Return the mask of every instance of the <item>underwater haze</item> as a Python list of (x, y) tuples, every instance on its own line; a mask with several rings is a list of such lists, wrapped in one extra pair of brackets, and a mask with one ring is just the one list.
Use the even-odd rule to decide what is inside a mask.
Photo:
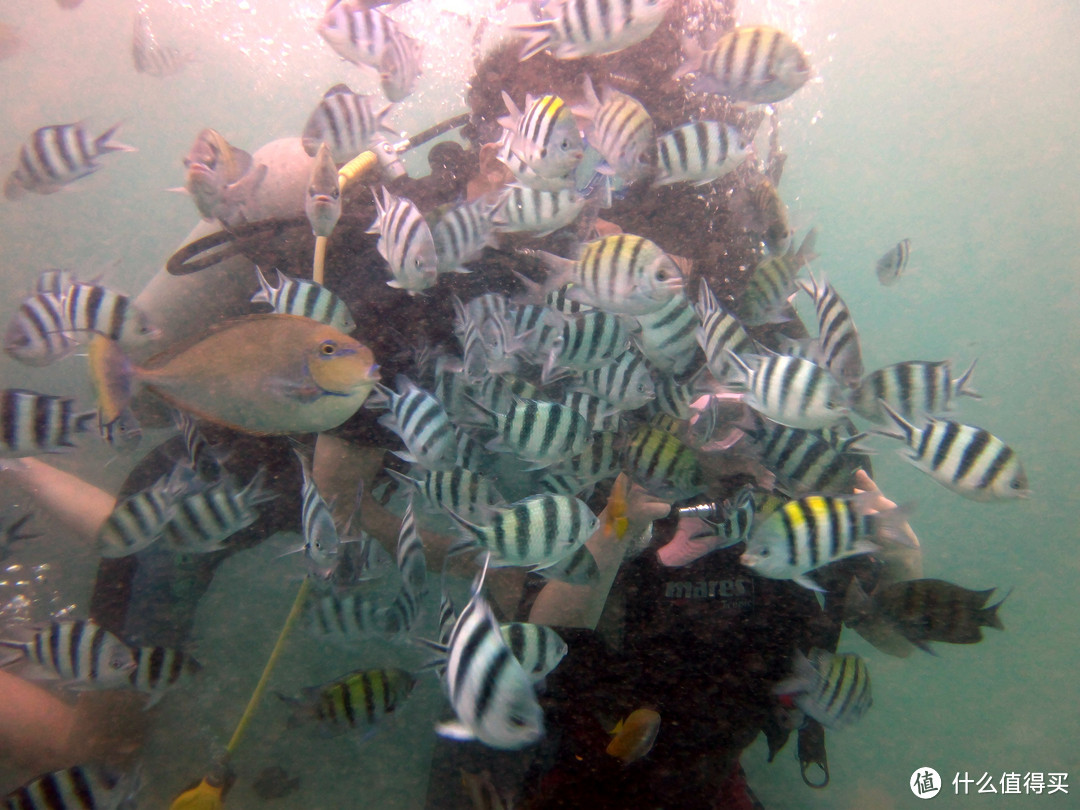
[[(933, 654), (889, 657), (846, 628), (838, 649), (865, 657), (873, 676), (873, 705), (858, 724), (828, 733), (829, 786), (817, 791), (802, 784), (793, 737), (771, 764), (762, 738), (741, 756), (750, 785), (768, 810), (887, 810), (923, 806), (908, 785), (916, 769), (934, 767), (946, 782), (931, 807), (1063, 808), (1080, 806), (1080, 557), (1076, 460), (1080, 455), (1080, 171), (1075, 134), (1080, 131), (1080, 5), (1062, 0), (858, 2), (851, 0), (739, 2), (740, 25), (770, 24), (791, 34), (810, 58), (814, 77), (797, 94), (774, 105), (787, 162), (780, 188), (797, 232), (819, 229), (813, 273), (839, 288), (858, 326), (867, 370), (910, 359), (951, 360), (955, 371), (978, 359), (973, 383), (983, 399), (963, 401), (963, 419), (1004, 438), (1024, 461), (1030, 498), (989, 505), (956, 496), (898, 457), (895, 443), (875, 436), (874, 479), (894, 502), (914, 505), (911, 523), (923, 547), (923, 575), (1009, 595), (999, 613), (1005, 632), (987, 629), (981, 644), (937, 644)], [(277, 138), (297, 136), (325, 88), (344, 81), (359, 93), (378, 93), (378, 79), (339, 58), (315, 32), (325, 5), (319, 0), (145, 0), (156, 36), (194, 55), (176, 76), (158, 78), (134, 72), (131, 55), (132, 2), (88, 0), (67, 11), (50, 0), (4, 0), (0, 22), (17, 27), (21, 47), (0, 63), (0, 174), (12, 170), (27, 134), (46, 124), (82, 121), (95, 136), (119, 121), (118, 139), (139, 151), (104, 156), (102, 169), (59, 193), (0, 201), (0, 324), (7, 324), (44, 268), (61, 267), (135, 295), (200, 221), (190, 197), (166, 190), (184, 184), (183, 158), (204, 126), (249, 152)], [(198, 681), (162, 704), (149, 732), (138, 807), (163, 808), (197, 777), (230, 736), (296, 594), (303, 569), (278, 558), (290, 545), (283, 540), (234, 555), (221, 566), (197, 613), (194, 651), (205, 667)], [(424, 678), (387, 727), (360, 745), (285, 728), (288, 710), (270, 694), (233, 760), (241, 779), (226, 801), (227, 808), (423, 808), (436, 721), (448, 713), (434, 678)], [(392, 114), (393, 128), (410, 134), (464, 110), (472, 25), (496, 4), (414, 0), (393, 11), (425, 45), (420, 86)], [(13, 548), (5, 564), (46, 567), (36, 588), (36, 620), (62, 610), (85, 616), (99, 558), (94, 549), (76, 546), (39, 510), (33, 540)], [(323, 682), (366, 661), (415, 668), (422, 653), (380, 640), (328, 663), (318, 642), (297, 632), (288, 646), (270, 687)], [(29, 367), (0, 355), (3, 388), (26, 388), (94, 402), (81, 355), (41, 369)], [(139, 457), (118, 456), (91, 436), (78, 452), (44, 459), (115, 492)], [(1002, 774), (1067, 773), (1068, 793), (1001, 796)], [(302, 779), (297, 793), (266, 803), (251, 790), (252, 775), (274, 763)], [(911, 240), (910, 267), (894, 286), (881, 286), (873, 270), (880, 256), (904, 237)], [(955, 796), (951, 779), (992, 775), (997, 794)], [(0, 506), (18, 506), (21, 497), (0, 472)], [(27, 777), (0, 762), (0, 794)], [(421, 153), (405, 161), (411, 175), (428, 171)], [(171, 434), (149, 429), (141, 451)], [(465, 604), (469, 585), (458, 581), (454, 601)], [(812, 323), (814, 310), (802, 300), (798, 310)], [(0, 602), (13, 598), (8, 574)]]

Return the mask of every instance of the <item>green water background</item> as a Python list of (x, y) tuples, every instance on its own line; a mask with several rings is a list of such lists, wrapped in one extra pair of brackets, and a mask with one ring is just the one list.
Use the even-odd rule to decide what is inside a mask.
[[(951, 781), (953, 773), (1066, 772), (1076, 782), (1080, 733), (1076, 511), (1078, 299), (1080, 188), (1077, 156), (1080, 6), (1046, 1), (868, 3), (821, 0), (809, 3), (743, 3), (743, 22), (770, 22), (792, 32), (810, 53), (818, 78), (780, 108), (783, 147), (790, 154), (781, 189), (798, 225), (819, 227), (818, 263), (853, 309), (868, 369), (906, 359), (951, 359), (958, 368), (979, 357), (975, 383), (985, 399), (962, 402), (962, 417), (1003, 437), (1022, 455), (1034, 494), (1026, 502), (992, 505), (964, 501), (898, 460), (884, 438), (875, 465), (882, 488), (897, 501), (917, 501), (916, 529), (923, 542), (925, 574), (976, 588), (1015, 588), (1001, 614), (1007, 629), (972, 647), (939, 645), (937, 657), (888, 658), (846, 631), (840, 647), (867, 656), (873, 677), (874, 706), (857, 727), (828, 736), (832, 786), (817, 793), (802, 786), (791, 749), (767, 766), (761, 744), (743, 757), (751, 782), (769, 809), (922, 807), (906, 787), (914, 769), (931, 765)], [(140, 151), (104, 158), (105, 168), (67, 193), (0, 203), (0, 321), (6, 322), (42, 267), (62, 265), (135, 293), (197, 220), (190, 200), (163, 190), (183, 183), (181, 158), (200, 127), (212, 126), (249, 151), (274, 138), (298, 134), (318, 95), (337, 80), (374, 93), (375, 82), (338, 59), (313, 32), (321, 2), (151, 2), (149, 6), (158, 36), (196, 51), (198, 58), (183, 75), (164, 81), (134, 73), (130, 57), (131, 3), (91, 0), (69, 13), (44, 0), (6, 0), (0, 19), (21, 27), (23, 52), (0, 64), (0, 163), (12, 166), (19, 143), (37, 126), (84, 119), (95, 132), (123, 120), (120, 138)], [(143, 807), (162, 807), (230, 733), (297, 586), (295, 561), (274, 558), (288, 542), (282, 539), (229, 561), (199, 611), (196, 652), (208, 665), (197, 687), (164, 702), (146, 761)], [(284, 709), (269, 702), (236, 760), (245, 777), (275, 761), (304, 776), (303, 791), (281, 806), (335, 809), (354, 806), (415, 807), (423, 793), (432, 721), (443, 710), (436, 686), (426, 682), (392, 725), (363, 746), (283, 731)], [(427, 71), (419, 91), (391, 119), (403, 130), (417, 129), (460, 109), (467, 49), (445, 47), (463, 22), (448, 15), (422, 15)], [(344, 658), (298, 635), (283, 663), (278, 684), (286, 691), (356, 666), (416, 662), (418, 654), (380, 643)], [(13, 557), (26, 565), (47, 562), (58, 603), (85, 607), (97, 557), (55, 531)], [(89, 398), (78, 357), (46, 369), (29, 369), (0, 357), (3, 384)], [(948, 784), (934, 806), (1073, 807), (1079, 780), (1067, 796), (953, 796)], [(107, 489), (116, 487), (128, 468), (93, 446), (59, 462)], [(872, 271), (876, 257), (903, 236), (912, 239), (912, 271), (894, 288), (879, 287)], [(243, 783), (230, 798), (229, 807), (261, 807)]]

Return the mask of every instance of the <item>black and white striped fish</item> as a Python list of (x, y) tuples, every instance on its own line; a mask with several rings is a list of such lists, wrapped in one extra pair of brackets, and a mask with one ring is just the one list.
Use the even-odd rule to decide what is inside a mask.
[(261, 468), (246, 486), (239, 489), (230, 477), (194, 492), (190, 492), (176, 499), (172, 516), (163, 529), (164, 540), (173, 551), (190, 554), (208, 553), (226, 548), (225, 541), (234, 534), (255, 522), (259, 515), (257, 506), (275, 498), (275, 494), (264, 489), (267, 469)]
[(736, 27), (723, 35), (710, 50), (702, 52), (692, 40), (683, 43), (688, 52), (686, 61), (675, 73), (676, 77), (690, 73), (694, 75), (693, 89), (725, 96), (734, 102), (771, 103), (785, 99), (802, 87), (810, 77), (810, 67), (804, 53), (783, 31), (766, 26)]
[(48, 453), (61, 453), (77, 447), (73, 440), (76, 434), (93, 430), (96, 411), (81, 413), (75, 411), (74, 398), (42, 394), (23, 389), (1, 389), (0, 394), (0, 458), (16, 458)]
[(558, 378), (554, 369), (567, 369), (581, 371), (598, 368), (609, 363), (628, 349), (630, 344), (630, 332), (623, 320), (617, 316), (601, 311), (592, 311), (565, 318), (562, 333), (555, 340), (544, 367), (542, 380), (546, 382)]
[(590, 79), (586, 74), (583, 88), (584, 102), (575, 108), (575, 113), (592, 120), (586, 136), (589, 145), (598, 151), (604, 162), (597, 170), (602, 174), (616, 176), (628, 184), (651, 175), (656, 170), (657, 146), (653, 121), (645, 107), (636, 98), (610, 88), (604, 88), (603, 101), (598, 97)]
[(572, 282), (567, 296), (614, 314), (643, 315), (659, 309), (683, 289), (683, 278), (678, 266), (656, 244), (645, 238), (630, 234), (617, 234), (588, 243), (576, 262), (541, 251), (534, 253), (550, 270), (544, 289), (553, 290)]
[(747, 486), (739, 489), (729, 500), (724, 502), (724, 513), (720, 520), (713, 523), (717, 536), (721, 537), (721, 543), (716, 548), (726, 548), (744, 541), (748, 538), (752, 530), (756, 508), (754, 500), (752, 487)]
[(343, 594), (331, 593), (313, 595), (307, 605), (306, 614), (307, 627), (310, 634), (321, 640), (348, 647), (369, 638), (385, 635), (386, 623), (379, 601), (374, 595), (364, 592), (355, 591)]
[(654, 185), (664, 185), (681, 182), (689, 182), (695, 185), (707, 184), (735, 170), (745, 161), (750, 144), (735, 127), (715, 121), (698, 121), (678, 127), (660, 136), (657, 140), (658, 170)]
[(68, 289), (76, 280), (73, 271), (58, 268), (53, 268), (42, 271), (39, 275), (35, 290), (37, 294), (50, 294), (62, 299)]
[(794, 651), (794, 675), (777, 684), (773, 690), (776, 694), (793, 695), (795, 704), (807, 715), (828, 728), (837, 729), (845, 727), (857, 721), (872, 704), (870, 677), (865, 661), (859, 655), (848, 653), (838, 654), (814, 647), (808, 658), (799, 650)]
[(515, 398), (522, 399), (539, 399), (539, 388), (528, 381), (509, 374), (486, 375), (477, 392), (476, 400), (484, 404), (489, 410), (502, 413), (507, 412), (512, 405)]
[(185, 411), (179, 410), (173, 410), (174, 423), (181, 433), (187, 454), (188, 465), (198, 477), (205, 481), (212, 482), (219, 480), (224, 472), (222, 464), (223, 458), (220, 452), (215, 450), (210, 444), (191, 415)]
[(835, 441), (819, 432), (792, 428), (762, 419), (759, 424), (748, 431), (755, 444), (764, 465), (775, 474), (780, 487), (795, 494), (818, 493), (838, 494), (851, 491), (855, 472), (866, 467), (867, 461), (860, 443), (867, 434), (858, 434)]
[(340, 83), (327, 90), (306, 123), (302, 136), (302, 144), (308, 155), (314, 157), (322, 143), (327, 143), (335, 163), (345, 163), (368, 149), (381, 133), (396, 134), (382, 121), (390, 110), (389, 106), (376, 109), (370, 96), (355, 93), (347, 85)]
[(470, 520), (481, 522), (486, 517), (489, 507), (504, 505), (505, 501), (491, 479), (463, 467), (455, 467), (447, 471), (427, 471), (419, 480), (402, 475), (393, 470), (387, 470), (393, 477), (412, 488), (422, 497), (421, 504), (430, 509), (451, 511)]
[(877, 497), (872, 492), (853, 496), (832, 496), (812, 495), (786, 502), (755, 527), (740, 560), (743, 565), (753, 570), (755, 574), (771, 579), (790, 580), (813, 590), (822, 589), (806, 574), (838, 560), (879, 550), (878, 540), (911, 545), (903, 530), (907, 510), (899, 507), (866, 514), (867, 506)]
[(373, 731), (376, 724), (399, 708), (409, 697), (417, 681), (410, 672), (397, 668), (354, 671), (323, 685), (304, 688), (299, 699), (281, 697), (294, 708), (294, 722), (305, 719), (315, 720), (328, 728)]
[(538, 237), (547, 235), (574, 222), (585, 207), (586, 199), (571, 187), (554, 190), (534, 188), (518, 183), (505, 189), (493, 217), (494, 227), (501, 233), (532, 233)]
[(37, 129), (20, 149), (18, 165), (8, 177), (4, 187), (5, 196), (10, 200), (20, 199), (27, 191), (42, 194), (52, 193), (100, 169), (97, 159), (106, 154), (119, 151), (136, 151), (134, 148), (113, 139), (120, 125), (116, 125), (92, 140), (81, 123), (48, 126)]
[(401, 102), (414, 91), (422, 71), (421, 62), (423, 49), (419, 39), (402, 33), (388, 39), (379, 66), (380, 84), (387, 99), (393, 103)]
[(548, 94), (537, 98), (527, 95), (524, 114), (519, 110), (511, 97), (504, 91), (502, 96), (508, 115), (499, 118), (500, 125), (510, 133), (509, 148), (540, 178), (565, 178), (581, 161), (584, 155), (584, 144), (574, 116), (569, 106), (558, 95)]
[(622, 458), (622, 468), (632, 480), (657, 497), (674, 501), (687, 499), (704, 492), (705, 488), (696, 452), (673, 435), (648, 425), (641, 425), (628, 439)]
[(130, 407), (123, 409), (117, 418), (110, 423), (103, 422), (99, 410), (98, 432), (104, 442), (115, 451), (122, 454), (132, 453), (141, 444), (142, 434), (142, 428)]
[(826, 368), (804, 359), (782, 355), (746, 355), (742, 357), (728, 352), (742, 373), (747, 392), (743, 399), (744, 403), (767, 418), (788, 426), (806, 429), (824, 428), (834, 424), (846, 415), (850, 398), (849, 393)]
[(757, 264), (752, 272), (746, 288), (738, 303), (737, 312), (743, 323), (751, 326), (786, 320), (789, 316), (787, 310), (789, 297), (796, 291), (795, 279), (802, 268), (815, 258), (816, 229), (812, 229), (806, 235), (797, 251), (789, 250), (785, 253), (768, 257)]
[(134, 19), (132, 43), (132, 57), (137, 72), (159, 78), (163, 78), (175, 75), (183, 71), (193, 58), (192, 54), (158, 41), (152, 30), (148, 13), (145, 6), (139, 6)]
[(641, 329), (634, 342), (656, 370), (674, 374), (683, 374), (696, 359), (696, 332), (700, 322), (694, 308), (680, 291), (656, 311), (635, 317)]
[(981, 428), (952, 421), (928, 418), (922, 428), (917, 428), (884, 403), (883, 408), (899, 429), (899, 433), (879, 432), (903, 440), (910, 450), (900, 452), (903, 458), (954, 492), (976, 501), (989, 501), (1029, 497), (1028, 479), (1015, 452), (998, 438)]
[(186, 487), (182, 470), (183, 465), (178, 465), (170, 475), (163, 476), (151, 486), (128, 497), (117, 504), (100, 529), (97, 540), (99, 550), (103, 557), (110, 558), (127, 556), (145, 549), (158, 539), (175, 512), (175, 503), (178, 496)]
[(403, 376), (396, 379), (397, 392), (380, 385), (378, 390), (387, 398), (389, 412), (380, 417), (379, 423), (397, 434), (406, 445), (408, 451), (396, 451), (396, 455), (411, 463), (417, 463), (429, 470), (451, 470), (457, 465), (457, 439), (455, 430), (446, 411), (438, 399)]
[(506, 413), (497, 413), (473, 401), (486, 417), (486, 426), (495, 431), (496, 436), (490, 445), (491, 449), (511, 453), (527, 463), (526, 469), (539, 469), (559, 462), (582, 452), (590, 438), (589, 426), (578, 413), (557, 403), (515, 397)]
[(85, 688), (119, 688), (127, 685), (136, 665), (132, 652), (121, 640), (92, 621), (84, 620), (53, 621), (33, 629), (26, 639), (0, 639), (0, 646), (20, 651), (28, 662), (49, 678), (58, 678), (66, 683)]
[(504, 507), (496, 507), (492, 509), (485, 524), (477, 524), (451, 513), (452, 517), (485, 549), (491, 552), (493, 566), (532, 566), (543, 568), (553, 564), (575, 552), (594, 532), (598, 523), (597, 518), (583, 501), (569, 496), (545, 494), (531, 496)]
[(51, 292), (39, 292), (24, 300), (10, 322), (5, 335), (4, 350), (13, 358), (27, 365), (38, 367), (48, 365), (69, 355), (79, 345), (75, 335), (70, 334), (64, 308), (62, 295)]
[(513, 622), (500, 625), (500, 633), (514, 657), (521, 665), (533, 683), (537, 683), (556, 668), (568, 651), (567, 645), (557, 633), (549, 627), (529, 623)]
[(63, 300), (65, 323), (68, 330), (78, 332), (92, 332), (120, 342), (148, 340), (156, 336), (159, 332), (150, 325), (145, 315), (135, 308), (130, 297), (97, 284), (74, 282), (67, 290)]
[(255, 267), (260, 289), (251, 298), (251, 303), (264, 303), (270, 305), (275, 313), (301, 316), (327, 324), (345, 333), (351, 333), (357, 326), (345, 302), (330, 290), (313, 281), (287, 276), (276, 269), (277, 283), (272, 285), (259, 268)]
[(131, 685), (137, 690), (151, 696), (145, 708), (149, 708), (157, 704), (168, 690), (181, 683), (194, 677), (202, 669), (202, 665), (191, 656), (180, 650), (157, 646), (132, 647), (132, 651), (136, 666), (130, 675)]
[(614, 5), (600, 0), (581, 0), (577, 3), (566, 0), (553, 0), (544, 4), (543, 13), (548, 18), (538, 22), (513, 25), (512, 30), (528, 37), (520, 56), (523, 61), (548, 48), (557, 59), (570, 59), (614, 53), (646, 39), (657, 27), (673, 4), (672, 0), (629, 0)]
[(0, 806), (5, 810), (121, 810), (134, 807), (135, 796), (139, 788), (138, 771), (123, 774), (93, 765), (76, 765), (69, 768), (52, 772), (35, 778), (0, 799)]
[(703, 278), (700, 287), (699, 298), (696, 309), (702, 324), (696, 332), (697, 341), (704, 353), (709, 370), (717, 381), (726, 381), (737, 368), (732, 361), (732, 354), (741, 355), (754, 350), (755, 344), (737, 318), (723, 309)]
[(413, 593), (408, 587), (404, 586), (399, 590), (389, 605), (379, 608), (376, 614), (376, 623), (381, 634), (386, 637), (395, 637), (409, 632), (416, 623), (420, 615), (422, 607), (421, 598)]
[(819, 325), (819, 335), (817, 339), (817, 353), (820, 364), (826, 367), (836, 378), (849, 387), (857, 387), (864, 372), (858, 334), (846, 304), (832, 286), (823, 277), (820, 284), (810, 273), (810, 282), (799, 281), (799, 286), (813, 298)]
[(582, 484), (577, 491), (602, 480), (615, 477), (618, 473), (621, 465), (620, 436), (611, 430), (595, 434), (584, 451), (555, 468), (551, 471), (572, 476)]
[(411, 498), (403, 516), (399, 533), (396, 557), (398, 569), (405, 589), (416, 599), (422, 598), (427, 593), (427, 566), (423, 544), (416, 526), (412, 498)]
[(441, 216), (432, 231), (438, 262), (438, 272), (469, 272), (463, 265), (479, 258), (485, 247), (493, 244), (493, 216), (495, 205), (492, 201), (482, 198), (452, 207)]
[(303, 550), (311, 572), (322, 579), (327, 579), (333, 573), (341, 543), (340, 536), (329, 507), (319, 491), (312, 475), (311, 462), (306, 454), (299, 450), (294, 450), (295, 454), (301, 465), (303, 478), (301, 519), (303, 539), (303, 545), (296, 551)]
[(357, 65), (379, 70), (391, 41), (407, 35), (400, 24), (368, 3), (360, 0), (332, 0), (317, 27), (318, 32), (340, 57)]
[(952, 411), (955, 397), (966, 396), (978, 399), (982, 397), (969, 385), (975, 366), (975, 360), (959, 378), (952, 379), (950, 361), (907, 361), (888, 366), (873, 372), (864, 378), (854, 398), (853, 408), (860, 416), (879, 424), (892, 424), (880, 403), (884, 402), (905, 419), (913, 420), (922, 416), (938, 416)]
[(877, 261), (875, 269), (878, 280), (883, 286), (890, 286), (897, 281), (907, 268), (910, 255), (910, 240), (906, 238), (898, 242), (896, 246), (889, 250)]
[(641, 407), (655, 398), (655, 387), (646, 364), (641, 356), (632, 351), (626, 351), (617, 360), (599, 368), (582, 373), (578, 385), (579, 389), (587, 393), (600, 397), (619, 410), (628, 411)]
[(582, 416), (592, 432), (610, 431), (618, 429), (620, 419), (619, 410), (602, 398), (593, 395), (582, 391), (569, 391), (564, 394), (561, 403)]
[(376, 195), (377, 219), (367, 232), (380, 234), (377, 246), (379, 252), (388, 263), (393, 277), (387, 284), (393, 288), (406, 290), (412, 295), (427, 289), (436, 284), (438, 267), (435, 245), (430, 229), (419, 210), (410, 200), (394, 196), (384, 186), (381, 201)]
[(443, 683), (457, 719), (439, 724), (436, 730), (440, 735), (462, 740), (477, 740), (490, 747), (503, 750), (518, 750), (537, 742), (544, 734), (543, 713), (536, 699), (529, 676), (515, 658), (504, 640), (491, 610), (480, 591), (483, 578), (482, 574), (471, 599), (457, 618), (446, 647), (446, 666)]

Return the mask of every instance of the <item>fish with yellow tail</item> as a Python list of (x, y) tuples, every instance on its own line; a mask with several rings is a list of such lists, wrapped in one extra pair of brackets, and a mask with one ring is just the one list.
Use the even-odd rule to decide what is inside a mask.
[(628, 529), (627, 509), (630, 486), (630, 477), (622, 473), (616, 478), (609, 496), (604, 516), (604, 525), (607, 531), (613, 534), (617, 539), (622, 540)]
[(300, 316), (270, 314), (246, 316), (228, 321), (202, 335), (153, 357), (143, 366), (135, 366), (112, 341), (99, 336), (91, 343), (89, 353), (90, 366), (104, 425), (118, 418), (130, 401), (137, 383), (173, 406), (196, 417), (248, 433), (267, 435), (326, 431), (343, 423), (363, 404), (379, 377), (371, 349), (332, 327)]
[(606, 749), (606, 753), (620, 760), (625, 764), (629, 764), (646, 756), (651, 750), (659, 733), (661, 717), (654, 709), (640, 708), (633, 712), (624, 720), (620, 720), (611, 731), (613, 737)]

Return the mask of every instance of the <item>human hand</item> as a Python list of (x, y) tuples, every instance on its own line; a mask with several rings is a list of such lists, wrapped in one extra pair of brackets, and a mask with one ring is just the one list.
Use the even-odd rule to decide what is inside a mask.
[[(867, 496), (861, 500), (860, 507), (868, 514), (887, 511), (898, 508), (896, 503), (886, 497), (875, 483), (864, 470), (860, 469), (855, 472), (854, 491), (856, 495), (863, 495), (869, 492), (873, 497)], [(917, 537), (909, 523), (905, 521), (901, 526), (901, 530), (910, 541), (910, 547), (919, 548), (920, 544)]]
[(672, 540), (659, 549), (658, 554), (661, 563), (668, 567), (681, 567), (692, 563), (721, 546), (722, 539), (717, 533), (715, 527), (696, 517), (682, 517), (679, 522)]

